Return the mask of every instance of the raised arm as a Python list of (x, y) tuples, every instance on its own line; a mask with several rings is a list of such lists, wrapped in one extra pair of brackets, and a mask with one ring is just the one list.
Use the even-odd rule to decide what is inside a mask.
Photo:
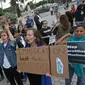
[(5, 25), (5, 29), (8, 33), (9, 37), (10, 40), (14, 40), (14, 38), (11, 32), (10, 31), (8, 23), (6, 21)]
[(73, 35), (70, 33), (69, 33), (65, 35), (56, 41), (56, 44), (61, 44), (66, 42), (66, 39), (70, 37), (71, 36)]

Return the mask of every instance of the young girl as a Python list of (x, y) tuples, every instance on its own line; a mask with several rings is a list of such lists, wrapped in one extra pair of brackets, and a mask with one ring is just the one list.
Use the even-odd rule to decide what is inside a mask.
[[(27, 29), (26, 38), (27, 45), (26, 43), (26, 48), (32, 47), (43, 46), (43, 43), (40, 35), (36, 29), (32, 29), (32, 28), (28, 30)], [(26, 74), (28, 74), (29, 82), (30, 80), (30, 85), (52, 85), (51, 78), (50, 77), (45, 75), (41, 75), (29, 73)]]
[(9, 29), (9, 26), (6, 22), (5, 27), (5, 31), (2, 31), (0, 34), (0, 36), (3, 42), (4, 43), (0, 44), (0, 66), (2, 66), (5, 74), (11, 85), (16, 85), (15, 81), (15, 79), (18, 85), (23, 85), (22, 81), (21, 80), (20, 76), (17, 70), (16, 59), (16, 54), (15, 50), (16, 52), (16, 47), (14, 38), (11, 33)]
[[(85, 85), (85, 66), (81, 64), (76, 64), (72, 65), (74, 64), (69, 64), (69, 76), (70, 78), (65, 80), (65, 82), (66, 84), (64, 85), (71, 85), (71, 81), (74, 73), (74, 71), (76, 75), (77, 73), (78, 80), (77, 81), (77, 85)], [(69, 42), (74, 41), (85, 41), (85, 26), (81, 25), (80, 25), (76, 27), (74, 31), (74, 35), (69, 38), (68, 41), (71, 41)], [(83, 75), (83, 73), (84, 73), (84, 74)]]
[(47, 20), (43, 20), (45, 21), (42, 21), (42, 29), (41, 27), (40, 32), (44, 41), (48, 46), (49, 43), (49, 38), (51, 34), (51, 29), (48, 25), (48, 24)]

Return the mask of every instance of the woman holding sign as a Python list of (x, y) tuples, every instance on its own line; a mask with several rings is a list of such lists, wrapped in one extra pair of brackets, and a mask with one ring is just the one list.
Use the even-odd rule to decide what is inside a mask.
[[(36, 29), (31, 29), (33, 28), (29, 29), (28, 28), (26, 35), (26, 41), (27, 45), (26, 43), (26, 48), (32, 47), (43, 46), (43, 43), (41, 37), (39, 33)], [(45, 75), (41, 75), (29, 73), (28, 74), (27, 72), (30, 83), (30, 85), (52, 85), (51, 78), (50, 77)]]

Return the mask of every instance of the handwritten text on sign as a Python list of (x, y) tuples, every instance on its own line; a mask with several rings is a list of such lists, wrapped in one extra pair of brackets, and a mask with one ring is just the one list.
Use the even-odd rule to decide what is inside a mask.
[(49, 50), (47, 46), (43, 47), (45, 46), (41, 47), (37, 47), (27, 48), (17, 49), (17, 62), (18, 68), (21, 72), (25, 72), (39, 74), (47, 74), (45, 73), (50, 72), (49, 65)]
[[(66, 45), (57, 45), (53, 46), (50, 46), (50, 53), (51, 67), (51, 75), (58, 77), (68, 78), (69, 77), (68, 72), (68, 60), (67, 49)], [(63, 65), (62, 68), (63, 66), (63, 72), (64, 73), (60, 74), (57, 72), (58, 66), (58, 62), (57, 64), (56, 59), (60, 59)]]

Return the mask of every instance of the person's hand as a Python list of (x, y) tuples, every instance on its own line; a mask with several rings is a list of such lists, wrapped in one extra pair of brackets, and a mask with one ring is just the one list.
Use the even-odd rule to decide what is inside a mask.
[(64, 36), (66, 37), (71, 37), (72, 35), (73, 34), (69, 33)]
[(5, 22), (5, 30), (9, 31), (7, 30), (9, 30), (9, 26), (8, 22)]
[(21, 73), (21, 71), (17, 69), (17, 72)]
[(46, 77), (47, 76), (51, 77), (50, 73), (46, 73)]

